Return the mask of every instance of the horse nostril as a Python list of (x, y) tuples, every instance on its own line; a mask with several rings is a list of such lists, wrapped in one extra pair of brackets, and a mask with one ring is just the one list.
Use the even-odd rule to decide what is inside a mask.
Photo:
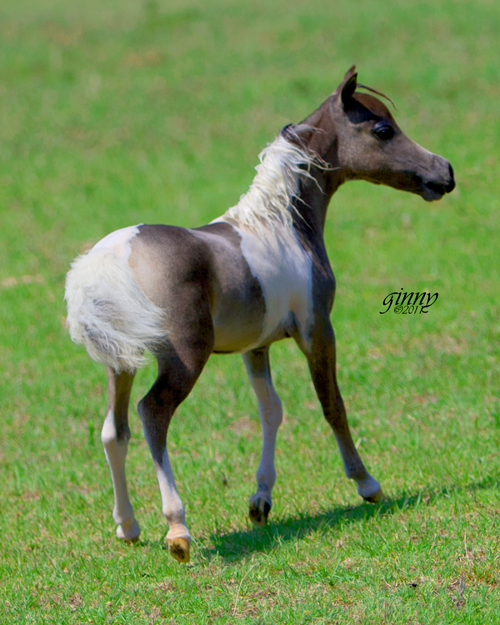
[(449, 165), (449, 169), (450, 181), (446, 187), (446, 192), (450, 193), (455, 187), (454, 172), (452, 167), (450, 163)]

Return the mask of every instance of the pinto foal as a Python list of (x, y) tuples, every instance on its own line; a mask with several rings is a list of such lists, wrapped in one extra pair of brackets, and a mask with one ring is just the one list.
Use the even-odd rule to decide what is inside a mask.
[(152, 351), (158, 362), (158, 378), (138, 406), (162, 495), (162, 509), (169, 525), (167, 540), (172, 557), (181, 562), (189, 561), (190, 537), (166, 448), (167, 429), (176, 408), (188, 396), (211, 353), (241, 353), (258, 401), (263, 434), (262, 454), (257, 472), (257, 491), (249, 500), (249, 515), (254, 524), (264, 525), (271, 508), (271, 494), (275, 479), (274, 454), (278, 427), (282, 420), (281, 402), (272, 385), (269, 361), (269, 345), (286, 337), (293, 337), (308, 360), (311, 376), (325, 416), (336, 437), (347, 477), (356, 481), (358, 493), (367, 501), (377, 502), (384, 496), (379, 483), (367, 472), (353, 443), (336, 379), (334, 334), (330, 321), (336, 283), (322, 238), (327, 208), (333, 194), (345, 181), (361, 179), (415, 193), (432, 202), (454, 189), (453, 171), (448, 161), (420, 147), (403, 134), (385, 105), (372, 95), (356, 93), (357, 75), (352, 67), (334, 93), (302, 123), (285, 127), (277, 139), (263, 151), (254, 181), (239, 203), (209, 225), (194, 229), (155, 225), (140, 225), (113, 232), (95, 245), (91, 251), (75, 260), (67, 278), (68, 323), (72, 339), (84, 344), (91, 357), (107, 366), (109, 400), (101, 436), (113, 481), (115, 502), (113, 515), (119, 539), (136, 540), (140, 532), (127, 491), (125, 460), (130, 432), (128, 424), (128, 405), (135, 372), (144, 362), (144, 351)]

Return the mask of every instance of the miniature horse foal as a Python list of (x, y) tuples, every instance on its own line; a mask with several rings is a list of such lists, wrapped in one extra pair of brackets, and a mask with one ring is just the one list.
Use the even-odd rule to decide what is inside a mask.
[(196, 229), (141, 224), (111, 233), (74, 262), (67, 278), (68, 325), (73, 340), (84, 344), (91, 357), (107, 366), (109, 400), (102, 438), (113, 481), (115, 500), (114, 513), (118, 538), (131, 541), (141, 533), (127, 492), (125, 461), (129, 437), (128, 406), (135, 370), (144, 363), (143, 352), (152, 351), (158, 363), (158, 377), (138, 408), (157, 474), (165, 517), (169, 525), (167, 540), (172, 557), (181, 562), (189, 561), (190, 537), (166, 448), (167, 431), (176, 407), (187, 397), (212, 353), (241, 353), (258, 400), (263, 436), (262, 454), (257, 473), (257, 491), (249, 500), (250, 519), (258, 525), (264, 524), (271, 508), (271, 494), (275, 479), (274, 454), (278, 427), (282, 420), (281, 402), (272, 385), (269, 361), (269, 345), (286, 337), (293, 337), (308, 360), (311, 376), (325, 416), (336, 437), (347, 476), (356, 482), (358, 493), (367, 501), (377, 502), (384, 496), (379, 483), (367, 472), (353, 443), (336, 377), (334, 333), (330, 321), (336, 285), (323, 240), (326, 211), (332, 195), (345, 181), (361, 179), (415, 193), (429, 201), (437, 200), (454, 188), (453, 170), (447, 160), (420, 147), (403, 133), (384, 104), (372, 95), (357, 93), (357, 75), (352, 67), (334, 93), (302, 123), (285, 127), (277, 139), (263, 151), (254, 182), (238, 204), (210, 224)]

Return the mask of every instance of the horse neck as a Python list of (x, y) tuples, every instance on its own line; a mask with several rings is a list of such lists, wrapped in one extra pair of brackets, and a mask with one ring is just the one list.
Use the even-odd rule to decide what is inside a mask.
[(301, 230), (305, 233), (309, 231), (316, 239), (320, 237), (322, 241), (328, 207), (330, 200), (341, 184), (346, 181), (345, 170), (340, 166), (339, 147), (336, 125), (332, 122), (330, 114), (325, 109), (326, 103), (318, 109), (302, 122), (307, 131), (308, 127), (314, 129), (307, 141), (307, 150), (319, 156), (319, 162), (326, 166), (313, 166), (311, 170), (311, 177), (303, 177), (300, 183), (298, 195), (295, 202), (295, 208), (299, 216), (297, 220), (303, 223)]
[(308, 238), (323, 238), (323, 234), (324, 230), (328, 206), (333, 195), (344, 181), (340, 172), (321, 169), (315, 166), (311, 173), (313, 177), (302, 179), (299, 187), (299, 191), (294, 201), (295, 214), (294, 223), (295, 228)]

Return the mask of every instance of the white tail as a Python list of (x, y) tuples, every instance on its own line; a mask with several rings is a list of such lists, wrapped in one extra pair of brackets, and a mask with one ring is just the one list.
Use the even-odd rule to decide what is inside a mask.
[(75, 259), (67, 276), (65, 296), (68, 306), (67, 322), (71, 337), (77, 343), (82, 343), (91, 357), (97, 362), (108, 365), (117, 372), (124, 371), (132, 372), (147, 362), (143, 355), (146, 350), (153, 351), (158, 344), (165, 341), (166, 335), (165, 313), (161, 309), (148, 299), (138, 284), (125, 260), (117, 257), (113, 251), (108, 249), (94, 249)]

